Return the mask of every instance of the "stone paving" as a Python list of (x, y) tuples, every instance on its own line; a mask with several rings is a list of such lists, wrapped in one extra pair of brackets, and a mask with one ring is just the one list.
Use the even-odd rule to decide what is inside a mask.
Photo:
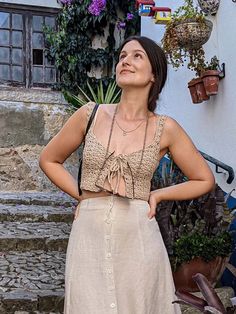
[(32, 192), (15, 194), (6, 192), (8, 193), (0, 193), (0, 314), (29, 314), (33, 313), (38, 314), (56, 314), (63, 313), (63, 307), (65, 254), (69, 234), (73, 217), (73, 210), (76, 204), (73, 200), (62, 193), (36, 193)]

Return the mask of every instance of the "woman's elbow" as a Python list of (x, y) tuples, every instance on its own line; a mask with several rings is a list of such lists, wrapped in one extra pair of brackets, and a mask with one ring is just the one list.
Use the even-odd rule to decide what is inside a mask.
[(39, 158), (38, 162), (39, 166), (41, 169), (42, 170), (44, 171), (45, 167), (45, 166), (47, 163), (48, 161), (49, 163), (49, 158), (47, 157), (49, 157), (45, 149), (45, 147), (41, 152), (39, 156)]
[(215, 187), (216, 181), (215, 183), (215, 178), (213, 174), (214, 173), (210, 173), (208, 177), (207, 177), (205, 181), (206, 183), (206, 189), (207, 189), (206, 193), (207, 193), (213, 190)]

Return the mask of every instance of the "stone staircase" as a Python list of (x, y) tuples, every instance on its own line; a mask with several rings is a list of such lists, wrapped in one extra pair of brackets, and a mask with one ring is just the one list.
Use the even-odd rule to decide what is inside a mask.
[(14, 193), (5, 192), (0, 194), (0, 314), (63, 313), (64, 293), (64, 273), (66, 249), (72, 221), (73, 221), (73, 210), (77, 203), (63, 193), (20, 192)]

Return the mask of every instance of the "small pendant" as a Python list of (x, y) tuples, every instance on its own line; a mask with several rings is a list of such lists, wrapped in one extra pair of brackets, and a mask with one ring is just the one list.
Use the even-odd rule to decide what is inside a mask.
[(123, 132), (123, 136), (126, 136), (127, 134), (124, 130)]

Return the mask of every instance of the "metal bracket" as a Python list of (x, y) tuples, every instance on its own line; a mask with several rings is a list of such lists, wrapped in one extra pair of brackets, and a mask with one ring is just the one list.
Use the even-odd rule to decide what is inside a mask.
[[(219, 71), (220, 71), (219, 75), (219, 79), (223, 79), (225, 76), (225, 63), (222, 63), (221, 66), (218, 67)], [(235, 1), (236, 3), (236, 0), (234, 0)]]

